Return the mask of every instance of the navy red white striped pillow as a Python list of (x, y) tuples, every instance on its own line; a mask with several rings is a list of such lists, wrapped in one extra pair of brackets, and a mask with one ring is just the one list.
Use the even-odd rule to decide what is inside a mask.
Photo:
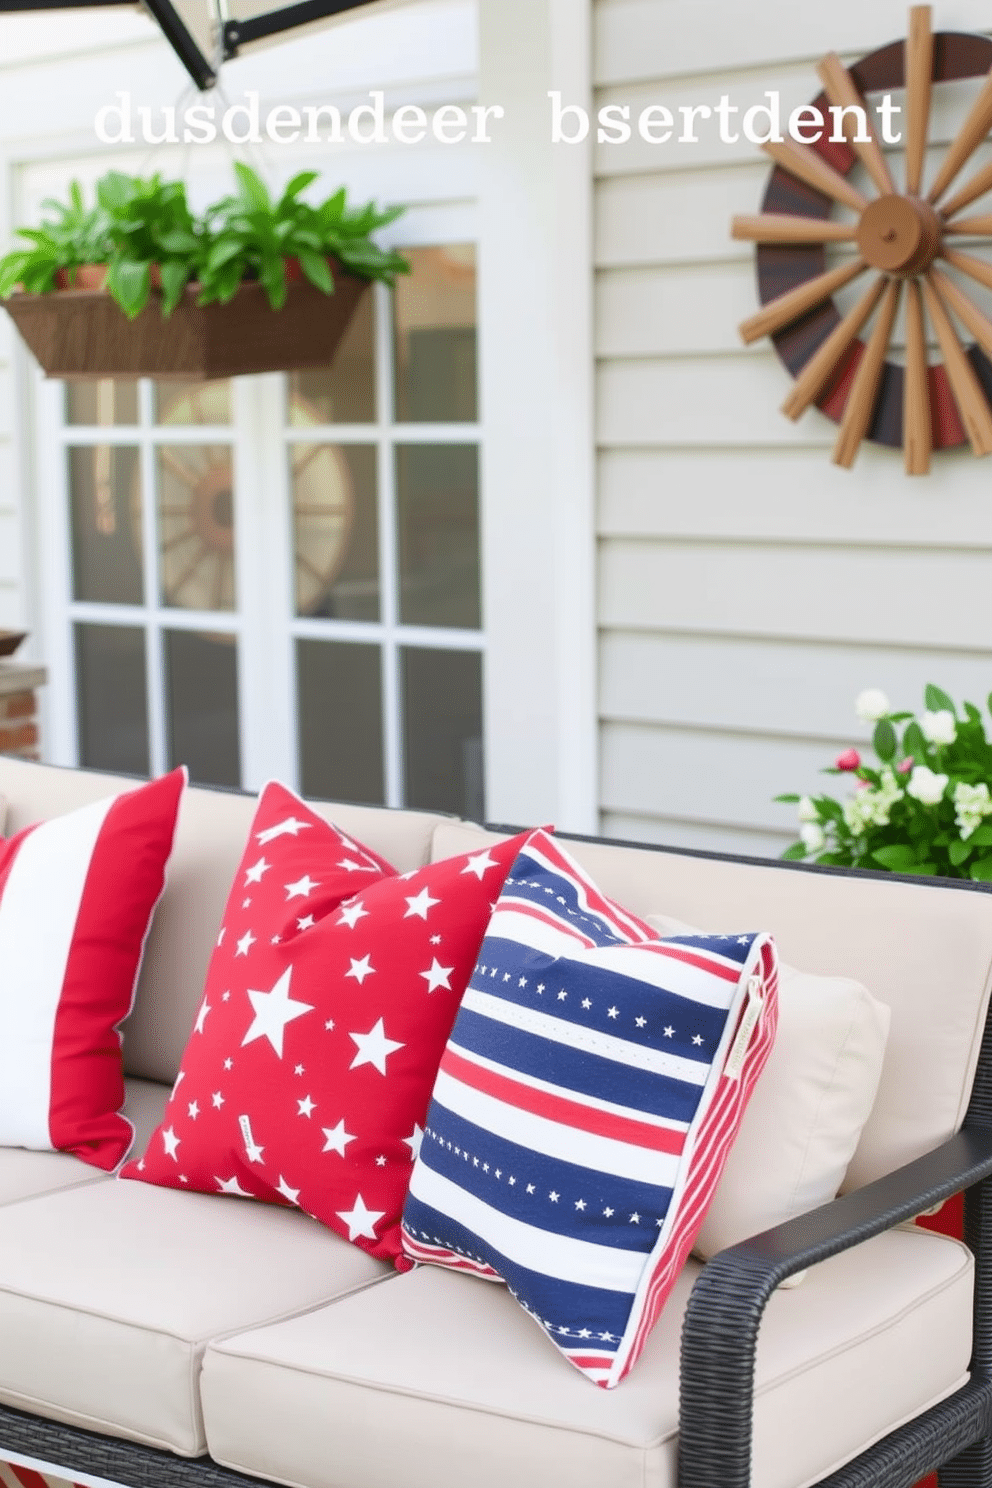
[(688, 938), (664, 939), (606, 898), (555, 840), (537, 832), (510, 869), (441, 1063), (403, 1218), (403, 1246), (409, 1256), (503, 1282), (570, 1362), (603, 1388), (615, 1386), (635, 1363), (698, 1233), (755, 1082), (771, 1050), (777, 1019), (775, 946), (767, 934), (742, 935), (720, 945)]
[(120, 1113), (124, 1091), (119, 1025), (131, 1009), (143, 947), (154, 909), (163, 889), (186, 772), (179, 768), (159, 780), (30, 827), (0, 845), (0, 1146), (67, 1151), (108, 1172), (117, 1166), (133, 1141), (133, 1127)]

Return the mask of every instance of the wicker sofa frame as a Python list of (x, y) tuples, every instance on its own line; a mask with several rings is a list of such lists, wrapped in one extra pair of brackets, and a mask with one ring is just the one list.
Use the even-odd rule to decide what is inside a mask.
[[(961, 1130), (937, 1149), (852, 1193), (721, 1252), (705, 1265), (693, 1288), (685, 1316), (681, 1346), (678, 1488), (750, 1488), (755, 1359), (763, 1310), (778, 1285), (800, 1271), (897, 1226), (958, 1193), (965, 1193), (965, 1241), (976, 1257), (970, 1380), (952, 1395), (889, 1434), (818, 1483), (814, 1488), (908, 1488), (936, 1470), (941, 1488), (992, 1488), (992, 1011), (990, 1007), (967, 1111)], [(0, 1460), (13, 1454), (47, 1464), (55, 1471), (103, 1478), (130, 1488), (280, 1488), (269, 1480), (232, 1471), (207, 1456), (191, 1459), (45, 1419), (0, 1405)], [(777, 869), (892, 881), (903, 875), (830, 867), (562, 833), (562, 838)], [(941, 886), (990, 895), (992, 885), (941, 879)], [(516, 834), (518, 826), (493, 824), (491, 830)]]

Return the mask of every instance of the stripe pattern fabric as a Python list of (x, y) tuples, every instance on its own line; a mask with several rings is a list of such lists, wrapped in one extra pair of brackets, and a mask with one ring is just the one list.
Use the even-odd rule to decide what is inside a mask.
[(614, 1387), (636, 1362), (700, 1228), (752, 1090), (772, 1047), (777, 1019), (777, 957), (771, 937), (755, 933), (661, 939), (648, 925), (607, 899), (555, 839), (537, 832), (510, 870), (442, 1060), (404, 1213), (403, 1246), (412, 1260), (443, 1265), (507, 1284), (516, 1299), (576, 1369), (604, 1388)]
[(133, 1139), (133, 1128), (120, 1113), (124, 1091), (119, 1024), (131, 1010), (144, 944), (154, 909), (163, 890), (186, 773), (180, 768), (161, 779), (27, 828), (0, 846), (0, 1145), (70, 1152), (104, 1170), (116, 1168)]

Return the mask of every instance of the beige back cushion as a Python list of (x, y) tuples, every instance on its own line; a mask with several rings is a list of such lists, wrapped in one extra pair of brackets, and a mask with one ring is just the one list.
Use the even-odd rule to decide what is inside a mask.
[[(958, 1128), (966, 1111), (992, 984), (992, 896), (980, 887), (865, 879), (786, 866), (727, 862), (671, 852), (565, 840), (565, 845), (605, 892), (638, 915), (663, 914), (711, 929), (771, 931), (785, 960), (803, 971), (861, 981), (891, 1012), (890, 1032), (878, 1094), (847, 1173), (844, 1188), (858, 1187), (940, 1144)], [(433, 857), (467, 851), (490, 835), (464, 824), (442, 823), (434, 833)]]
[[(256, 803), (252, 796), (189, 787), (184, 794), (165, 892), (155, 913), (140, 974), (134, 1009), (124, 1028), (124, 1066), (129, 1075), (171, 1083), (175, 1078), (200, 1000), (206, 972), (236, 868), (245, 846)], [(8, 829), (14, 832), (34, 822), (68, 812), (92, 800), (135, 787), (135, 780), (89, 772), (64, 769), (0, 758), (0, 791), (9, 799)], [(434, 814), (312, 802), (314, 809), (389, 860), (401, 873), (427, 862), (433, 831), (444, 818)]]
[[(780, 961), (778, 1030), (771, 1053), (750, 1100), (693, 1249), (704, 1259), (750, 1236), (831, 1200), (838, 1192), (874, 1104), (882, 1071), (891, 1014), (862, 984), (849, 978), (817, 976)], [(648, 921), (663, 937), (699, 934), (701, 930), (668, 916), (648, 915)]]

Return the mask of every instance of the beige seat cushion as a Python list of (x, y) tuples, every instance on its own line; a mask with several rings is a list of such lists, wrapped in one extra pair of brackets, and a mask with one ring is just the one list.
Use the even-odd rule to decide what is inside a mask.
[(0, 1226), (0, 1401), (36, 1414), (195, 1456), (206, 1449), (197, 1382), (202, 1352), (208, 1339), (293, 1315), (395, 1273), (299, 1212), (233, 1197), (181, 1193), (116, 1178), (8, 1206)]
[[(563, 1360), (501, 1286), (428, 1266), (306, 1316), (212, 1344), (205, 1354), (201, 1387), (209, 1451), (222, 1464), (305, 1488), (465, 1488), (541, 1488), (565, 1482), (576, 1488), (675, 1488), (679, 1341), (684, 1302), (700, 1267), (694, 1261), (686, 1269), (637, 1366), (616, 1391), (599, 1391)], [(962, 1244), (919, 1231), (899, 1230), (813, 1268), (803, 1288), (775, 1294), (768, 1307), (758, 1350), (754, 1488), (798, 1488), (820, 1477), (901, 1422), (964, 1383), (971, 1343), (972, 1257)]]
[[(201, 998), (206, 971), (237, 865), (243, 852), (256, 803), (253, 796), (190, 787), (184, 794), (165, 890), (150, 930), (133, 1011), (124, 1028), (124, 1065), (129, 1074), (170, 1084), (174, 1080)], [(0, 758), (0, 789), (9, 800), (8, 825), (11, 830), (66, 812), (84, 803), (135, 786), (131, 779)], [(435, 814), (313, 802), (314, 809), (375, 850), (402, 872), (427, 863), (433, 828), (445, 818)]]
[[(13, 1203), (23, 1199), (83, 1184), (109, 1180), (111, 1175), (69, 1154), (31, 1151), (18, 1148), (0, 1148), (0, 1205)], [(132, 1151), (141, 1152), (161, 1119), (170, 1088), (154, 1082), (127, 1079), (124, 1112), (136, 1129)]]
[[(636, 914), (663, 913), (695, 925), (772, 931), (784, 960), (808, 973), (852, 978), (864, 985), (891, 1013), (890, 1031), (878, 1093), (842, 1188), (857, 1188), (939, 1145), (959, 1128), (967, 1108), (992, 986), (992, 900), (985, 885), (956, 885), (934, 880), (909, 883), (889, 877), (874, 879), (787, 865), (725, 861), (681, 852), (566, 840), (565, 845), (604, 891)], [(488, 834), (463, 824), (442, 823), (435, 832), (432, 855), (445, 856), (483, 844)], [(926, 1068), (927, 1100), (919, 1100), (920, 1072)]]
[[(859, 983), (849, 978), (813, 976), (782, 963), (780, 967), (778, 1027), (773, 1048), (746, 1110), (693, 1249), (703, 1258), (832, 1199), (838, 1192), (876, 1098), (889, 1026), (889, 1012)], [(700, 934), (691, 926), (666, 916), (648, 915), (648, 922), (663, 936)]]

